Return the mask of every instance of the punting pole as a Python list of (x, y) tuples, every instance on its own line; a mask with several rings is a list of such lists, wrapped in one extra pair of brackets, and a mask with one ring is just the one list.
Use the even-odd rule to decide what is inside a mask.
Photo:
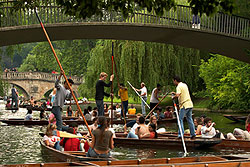
[[(180, 121), (179, 117), (178, 112), (177, 106), (174, 99), (173, 98), (173, 103), (175, 108), (176, 118), (177, 116), (177, 121), (179, 129), (181, 136), (183, 146), (184, 150), (184, 157), (186, 157), (187, 153), (186, 146), (185, 145), (184, 136), (182, 132)], [(172, 95), (173, 97), (173, 94)]]
[(146, 105), (150, 110), (150, 107), (139, 94), (132, 85), (129, 81), (127, 81), (128, 83), (131, 87), (141, 99)]
[(77, 107), (81, 114), (81, 116), (82, 116), (85, 123), (91, 136), (93, 136), (93, 135), (84, 116), (78, 102), (77, 98), (76, 98), (72, 88), (71, 87), (66, 76), (59, 60), (56, 54), (50, 39), (41, 20), (40, 17), (39, 17), (37, 12), (35, 8), (34, 10), (35, 12), (38, 20), (42, 28), (44, 33), (51, 48), (55, 58), (60, 68), (61, 72), (62, 72), (66, 82), (69, 87), (74, 100), (75, 100)]
[[(117, 80), (118, 85), (118, 89), (120, 89), (120, 85), (118, 76), (116, 64), (115, 59), (113, 59), (115, 68), (115, 72)], [(122, 111), (124, 120), (124, 124), (126, 124), (126, 121), (124, 109), (122, 102), (122, 99), (121, 101)]]
[[(113, 127), (113, 96), (111, 96), (111, 127)], [(113, 50), (114, 44), (112, 40), (112, 54), (111, 58), (112, 62), (111, 61), (112, 64), (111, 75), (113, 75), (113, 69), (114, 59)], [(111, 94), (113, 94), (113, 82), (112, 80), (111, 87)]]
[(168, 92), (166, 92), (166, 93), (162, 98), (157, 104), (148, 114), (145, 118), (146, 119), (155, 109), (165, 98), (168, 94)]

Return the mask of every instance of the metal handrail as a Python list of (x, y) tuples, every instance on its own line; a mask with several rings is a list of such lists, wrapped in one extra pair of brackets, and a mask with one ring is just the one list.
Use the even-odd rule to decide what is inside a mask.
[[(106, 22), (129, 23), (159, 25), (168, 26), (172, 26), (178, 28), (182, 28), (191, 29), (197, 31), (208, 31), (213, 33), (217, 33), (249, 40), (250, 38), (250, 19), (245, 18), (233, 15), (229, 15), (221, 13), (218, 13), (208, 18), (205, 14), (199, 17), (200, 25), (193, 25), (193, 15), (190, 7), (181, 5), (177, 6), (175, 12), (173, 8), (163, 14), (165, 15), (160, 17), (156, 15), (154, 11), (149, 12), (145, 9), (134, 7), (134, 13), (130, 14), (126, 19), (118, 12), (103, 11), (104, 15), (102, 16), (94, 16), (90, 18), (83, 19), (79, 19), (72, 16), (68, 16), (63, 14), (63, 10), (60, 6), (55, 6), (55, 0), (50, 0), (47, 6), (43, 5), (37, 8), (37, 10), (43, 22), (47, 24), (71, 22)], [(0, 28), (3, 27), (21, 26), (26, 25), (38, 24), (36, 18), (34, 11), (26, 9), (21, 9), (11, 14), (11, 6), (5, 6), (0, 7)]]

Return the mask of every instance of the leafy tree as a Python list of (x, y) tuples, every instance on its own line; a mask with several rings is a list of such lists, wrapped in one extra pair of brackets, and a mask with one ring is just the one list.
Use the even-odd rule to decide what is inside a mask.
[[(56, 0), (56, 3), (64, 8), (64, 12), (68, 15), (74, 16), (77, 18), (89, 18), (96, 15), (103, 15), (105, 11), (111, 11), (111, 10), (122, 13), (124, 17), (127, 17), (129, 13), (133, 13), (134, 7), (146, 8), (148, 12), (155, 11), (157, 15), (161, 16), (164, 12), (176, 7), (178, 0), (137, 0), (133, 1), (129, 0), (91, 0), (93, 1), (85, 0), (80, 1), (78, 0), (73, 0), (69, 1), (61, 0)], [(186, 0), (190, 5), (194, 14), (200, 13), (201, 15), (204, 13), (210, 15), (221, 10), (227, 12), (232, 13), (234, 6), (234, 0)], [(47, 0), (42, 2), (35, 0), (20, 0), (12, 2), (16, 10), (24, 7), (30, 9), (34, 9), (32, 8), (51, 2)]]
[(199, 70), (200, 76), (204, 79), (208, 93), (212, 96), (212, 101), (211, 105), (218, 109), (225, 109), (229, 108), (241, 110), (245, 110), (250, 108), (250, 68), (249, 64), (245, 63), (219, 55), (214, 55), (214, 57), (210, 58), (207, 63), (203, 60)]
[[(114, 54), (118, 76), (115, 74), (114, 85), (115, 94), (118, 90), (117, 85), (117, 77), (119, 77), (119, 82), (127, 85), (127, 81), (130, 81), (132, 85), (139, 88), (142, 81), (146, 83), (149, 93), (159, 83), (165, 86), (163, 92), (167, 90), (173, 90), (174, 86), (172, 82), (172, 78), (174, 75), (178, 75), (189, 85), (191, 90), (195, 91), (199, 90), (199, 84), (198, 67), (200, 64), (200, 52), (197, 50), (184, 48), (176, 46), (146, 42), (130, 41), (114, 41)], [(112, 41), (108, 40), (99, 40), (93, 50), (92, 48), (91, 55), (87, 67), (87, 72), (85, 76), (85, 83), (81, 85), (80, 91), (83, 96), (94, 97), (95, 91), (95, 84), (98, 79), (100, 72), (104, 71), (110, 75), (111, 73), (111, 55)], [(129, 89), (130, 96), (136, 97), (133, 90)]]

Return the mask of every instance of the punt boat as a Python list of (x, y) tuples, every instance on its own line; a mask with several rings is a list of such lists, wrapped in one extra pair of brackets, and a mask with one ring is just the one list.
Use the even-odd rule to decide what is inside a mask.
[[(126, 138), (127, 135), (121, 132), (117, 132), (115, 137), (114, 140), (114, 145), (116, 146), (138, 148), (151, 148), (170, 149), (178, 149), (183, 148), (182, 141), (181, 139), (177, 138), (177, 136), (164, 136), (158, 135), (160, 136), (156, 139), (151, 139), (147, 138), (143, 139), (138, 139)], [(199, 138), (193, 139), (189, 138), (185, 138), (185, 144), (187, 148), (192, 149), (200, 149), (212, 147), (220, 143), (222, 139), (207, 139)], [(86, 135), (87, 133), (85, 130), (84, 132), (79, 132), (83, 135)]]
[(231, 120), (232, 121), (237, 122), (241, 122), (245, 123), (245, 122), (247, 118), (247, 116), (243, 116), (231, 115), (224, 115), (224, 117)]
[(60, 151), (48, 146), (46, 146), (44, 142), (40, 141), (41, 146), (42, 148), (42, 152), (44, 156), (49, 155), (49, 157), (51, 157), (53, 161), (59, 161), (74, 162), (91, 161), (102, 161), (106, 160), (110, 161), (111, 160), (116, 160), (112, 158), (100, 158), (86, 157), (86, 153), (81, 151)]
[(79, 163), (75, 162), (51, 163), (29, 164), (20, 164), (2, 165), (5, 167), (18, 167), (22, 166), (29, 167), (38, 167), (42, 166), (44, 167), (71, 166), (132, 166), (130, 167), (135, 166), (137, 167), (142, 166), (150, 167), (148, 166), (175, 167), (223, 167), (227, 166), (234, 167), (246, 167), (250, 165), (250, 160), (246, 158), (230, 156), (231, 157), (217, 156), (205, 156), (201, 157), (195, 157), (173, 158), (169, 158), (151, 159), (147, 159), (127, 160), (105, 161), (101, 161), (81, 162)]
[[(236, 140), (222, 139), (220, 143), (216, 145), (216, 148), (234, 148), (239, 149), (250, 150), (250, 141), (248, 140), (238, 139)], [(177, 137), (177, 133), (173, 132), (166, 132), (158, 134), (160, 136), (173, 137)], [(185, 138), (189, 138), (189, 134), (185, 134)], [(198, 138), (202, 138), (200, 137), (195, 137)]]

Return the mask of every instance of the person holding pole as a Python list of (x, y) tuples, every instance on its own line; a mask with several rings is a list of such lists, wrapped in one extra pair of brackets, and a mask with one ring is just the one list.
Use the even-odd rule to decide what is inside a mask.
[(113, 95), (112, 93), (108, 94), (109, 93), (104, 92), (104, 87), (110, 87), (112, 83), (114, 76), (115, 75), (111, 75), (110, 78), (110, 82), (108, 84), (104, 82), (106, 79), (108, 75), (104, 72), (101, 72), (100, 75), (100, 77), (96, 84), (96, 92), (95, 97), (96, 103), (98, 110), (98, 116), (104, 116), (104, 108), (103, 101), (104, 95), (108, 97)]
[(15, 108), (18, 107), (18, 94), (17, 90), (13, 84), (12, 90), (11, 88), (12, 96), (11, 108), (13, 108), (13, 103), (15, 102), (14, 108), (15, 106)]
[[(62, 124), (62, 115), (61, 117), (62, 108), (64, 104), (65, 99), (69, 99), (71, 98), (71, 94), (69, 90), (70, 89), (67, 83), (66, 84), (66, 80), (64, 81), (64, 85), (63, 85), (59, 83), (62, 75), (63, 75), (63, 72), (61, 71), (59, 76), (55, 83), (55, 88), (57, 89), (54, 101), (52, 107), (52, 112), (54, 115), (56, 119), (56, 125), (58, 130), (62, 130), (63, 125)], [(68, 79), (70, 86), (71, 87), (74, 83), (72, 79)]]
[[(118, 95), (121, 99), (124, 112), (124, 113), (125, 118), (128, 111), (128, 91), (127, 87), (125, 87), (123, 83), (121, 83), (119, 88)], [(121, 113), (122, 118), (123, 117), (123, 113)]]
[(173, 94), (172, 98), (178, 98), (180, 110), (179, 115), (181, 129), (180, 129), (179, 128), (178, 137), (181, 138), (181, 135), (180, 130), (183, 132), (181, 133), (184, 134), (184, 130), (183, 121), (185, 114), (189, 126), (191, 138), (195, 138), (196, 134), (195, 133), (195, 129), (192, 117), (192, 113), (193, 103), (190, 96), (189, 92), (188, 87), (185, 83), (181, 82), (181, 81), (180, 77), (176, 76), (174, 77), (173, 78), (173, 83), (177, 86), (176, 88), (176, 92), (171, 92), (172, 96)]
[(140, 91), (141, 93), (141, 95), (139, 96), (141, 96), (143, 100), (142, 99), (141, 104), (142, 112), (143, 116), (146, 116), (146, 112), (145, 107), (146, 104), (145, 103), (147, 100), (147, 89), (144, 82), (142, 82), (141, 85), (141, 89), (135, 89), (136, 91)]
[[(161, 90), (161, 85), (159, 84), (157, 84), (157, 87), (153, 89), (150, 100), (150, 110), (151, 110), (158, 104), (160, 100), (159, 99), (160, 95), (159, 94)], [(155, 108), (158, 109), (158, 108), (159, 107)]]

